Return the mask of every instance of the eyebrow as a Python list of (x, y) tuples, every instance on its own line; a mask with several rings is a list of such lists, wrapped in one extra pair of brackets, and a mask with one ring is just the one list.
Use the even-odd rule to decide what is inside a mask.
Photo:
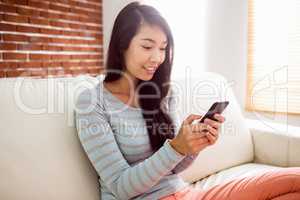
[[(151, 41), (149, 42), (156, 43), (153, 39), (148, 38), (144, 38), (141, 40)], [(164, 41), (163, 44), (167, 44), (167, 41)]]

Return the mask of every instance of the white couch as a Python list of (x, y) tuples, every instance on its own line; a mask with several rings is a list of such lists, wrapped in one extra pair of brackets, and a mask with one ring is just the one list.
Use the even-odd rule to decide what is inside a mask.
[[(15, 78), (0, 79), (0, 89), (1, 93), (0, 104), (1, 108), (0, 121), (0, 199), (7, 200), (61, 200), (99, 200), (99, 187), (96, 173), (91, 165), (82, 149), (78, 139), (74, 121), (74, 104), (79, 93), (86, 88), (90, 88), (96, 85), (101, 76), (94, 78), (87, 76), (79, 76), (75, 78), (51, 78), (47, 79)], [(220, 137), (217, 143), (201, 152), (193, 164), (179, 175), (186, 181), (191, 182), (197, 181), (199, 187), (206, 189), (214, 185), (228, 181), (238, 177), (247, 176), (262, 171), (277, 167), (300, 166), (300, 133), (291, 134), (275, 132), (266, 132), (248, 128), (242, 115), (239, 107), (230, 87), (224, 78), (216, 74), (210, 73), (204, 73), (197, 78), (177, 79), (172, 82), (175, 89), (178, 93), (178, 113), (182, 119), (190, 113), (204, 113), (213, 101), (229, 100), (230, 104), (224, 114), (227, 120), (222, 129)]]

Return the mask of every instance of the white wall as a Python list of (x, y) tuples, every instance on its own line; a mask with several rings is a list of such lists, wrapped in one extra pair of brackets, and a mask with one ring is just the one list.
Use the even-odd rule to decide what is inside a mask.
[(207, 0), (205, 38), (205, 70), (219, 73), (226, 77), (228, 81), (233, 83), (232, 87), (236, 95), (241, 106), (245, 105), (246, 74), (247, 56), (247, 0)]
[(129, 3), (135, 1), (133, 0), (103, 0), (103, 29), (104, 39), (103, 43), (104, 49), (104, 57), (106, 60), (106, 55), (109, 43), (111, 31), (112, 31), (114, 21), (117, 15), (122, 8)]

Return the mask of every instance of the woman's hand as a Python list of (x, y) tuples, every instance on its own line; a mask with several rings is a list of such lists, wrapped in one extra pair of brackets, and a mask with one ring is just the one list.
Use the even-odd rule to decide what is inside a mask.
[(222, 124), (225, 120), (225, 119), (222, 115), (218, 114), (215, 114), (214, 117), (217, 120), (212, 120), (207, 118), (207, 119), (204, 120), (204, 123), (208, 125), (208, 128), (207, 137), (211, 145), (215, 143), (217, 140), (219, 135), (219, 131)]
[(214, 144), (218, 138), (219, 134), (219, 129), (221, 125), (226, 119), (222, 116), (217, 114), (214, 116), (216, 120), (205, 119), (204, 123), (192, 124), (193, 121), (202, 117), (201, 115), (196, 115), (192, 114), (187, 117), (183, 122), (179, 131), (175, 138), (172, 139), (170, 143), (173, 148), (178, 152), (184, 155), (196, 154), (208, 146)]

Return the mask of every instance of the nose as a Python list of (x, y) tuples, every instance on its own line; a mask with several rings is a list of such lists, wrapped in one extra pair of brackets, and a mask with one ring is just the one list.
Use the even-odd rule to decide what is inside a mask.
[(161, 57), (160, 51), (158, 50), (154, 50), (151, 55), (150, 60), (151, 62), (156, 63), (160, 63), (162, 58)]

